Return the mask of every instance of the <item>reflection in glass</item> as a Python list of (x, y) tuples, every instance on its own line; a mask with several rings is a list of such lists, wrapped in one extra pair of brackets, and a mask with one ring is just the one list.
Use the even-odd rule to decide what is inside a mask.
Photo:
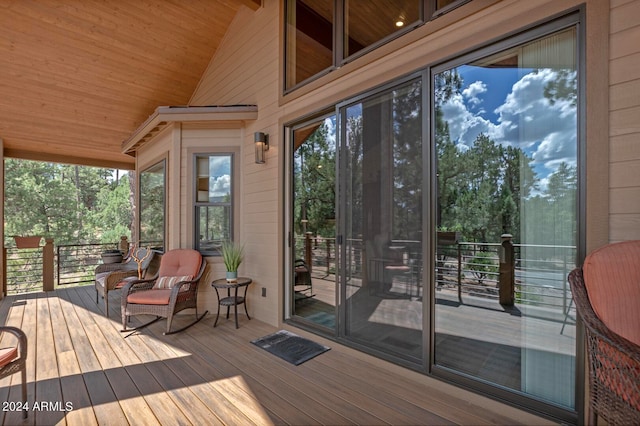
[(140, 180), (139, 189), (140, 193), (139, 236), (141, 245), (149, 245), (161, 251), (164, 249), (165, 221), (165, 205), (166, 161), (164, 160), (144, 170), (140, 174)]
[(412, 24), (420, 20), (420, 6), (423, 0), (396, 0), (392, 1), (384, 0), (345, 0), (344, 58), (350, 56), (374, 44)]
[(196, 174), (196, 236), (196, 249), (204, 253), (219, 254), (218, 250), (223, 242), (232, 240), (232, 154), (204, 154), (195, 156)]
[(569, 408), (574, 408), (576, 333), (566, 279), (568, 272), (576, 266), (577, 106), (576, 33), (570, 29), (482, 59), (434, 74), (435, 116), (434, 120), (437, 161), (437, 211), (438, 241), (435, 276), (435, 364)]
[(293, 299), (293, 313), (326, 328), (335, 329), (336, 325), (336, 229), (336, 173), (336, 152), (335, 115), (312, 122), (293, 131), (294, 152), (293, 165), (293, 192), (294, 196), (293, 227), (294, 233), (293, 244), (294, 266), (292, 287)]
[(319, 0), (315, 1), (293, 0), (286, 0), (286, 68), (285, 72), (286, 78), (286, 88), (290, 88), (332, 66), (333, 62), (334, 0)]
[(416, 80), (342, 109), (342, 120), (345, 124), (344, 195), (346, 221), (345, 238), (345, 269), (342, 276), (346, 315), (346, 337), (380, 351), (415, 362), (422, 360), (422, 253), (422, 129), (421, 80)]

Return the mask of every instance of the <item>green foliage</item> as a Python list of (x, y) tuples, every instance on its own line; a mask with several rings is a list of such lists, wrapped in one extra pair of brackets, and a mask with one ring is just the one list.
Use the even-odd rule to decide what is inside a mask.
[[(499, 241), (502, 234), (511, 234), (515, 242), (531, 244), (546, 244), (575, 245), (577, 176), (576, 168), (563, 163), (554, 166), (555, 170), (546, 177), (548, 187), (544, 188), (534, 169), (534, 158), (523, 149), (506, 144), (498, 144), (487, 135), (479, 133), (471, 147), (459, 146), (450, 138), (449, 123), (443, 119), (442, 106), (454, 96), (459, 96), (462, 82), (455, 69), (436, 75), (435, 136), (437, 159), (437, 229), (460, 230), (463, 240), (481, 242)], [(559, 80), (545, 87), (545, 95), (551, 104), (562, 101), (575, 106), (575, 72), (559, 72)]]
[(488, 252), (484, 252), (480, 251), (467, 263), (467, 267), (473, 274), (477, 279), (480, 284), (490, 275), (498, 272), (498, 268), (496, 259), (494, 254)]
[(330, 139), (327, 125), (323, 122), (305, 141), (296, 151), (294, 160), (295, 178), (294, 184), (295, 192), (294, 221), (297, 233), (311, 232), (315, 235), (330, 237), (335, 236), (335, 187), (336, 183), (335, 168), (336, 155), (335, 142)]
[(228, 272), (236, 272), (239, 266), (243, 260), (244, 254), (244, 246), (236, 244), (231, 241), (226, 241), (222, 243), (221, 250), (223, 261)]
[(128, 178), (124, 178), (117, 182), (112, 178), (112, 171), (108, 169), (13, 159), (5, 159), (5, 245), (12, 245), (11, 238), (15, 235), (40, 235), (53, 238), (56, 244), (94, 243), (99, 241), (110, 242), (117, 242), (121, 235), (129, 235), (132, 213)]

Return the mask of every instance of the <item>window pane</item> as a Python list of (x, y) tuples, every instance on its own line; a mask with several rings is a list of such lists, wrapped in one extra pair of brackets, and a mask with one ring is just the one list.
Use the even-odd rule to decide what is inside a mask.
[(345, 0), (344, 58), (348, 57), (398, 31), (411, 24), (420, 20), (420, 5), (423, 0)]
[(344, 243), (346, 247), (343, 292), (346, 314), (346, 337), (391, 355), (417, 362), (423, 357), (423, 331), (422, 276), (422, 185), (423, 181), (422, 142), (422, 90), (421, 79), (409, 83), (372, 97), (342, 110), (344, 129), (344, 195), (346, 222)]
[(313, 322), (318, 325), (332, 329), (336, 328), (336, 272), (337, 268), (336, 221), (336, 116), (333, 115), (319, 119), (293, 131), (293, 248), (294, 270), (290, 288), (293, 302), (293, 314)]
[(576, 32), (570, 29), (477, 61), (446, 70), (434, 76), (435, 120), (438, 195), (437, 214), (438, 235), (435, 300), (435, 364), (569, 408), (574, 408), (576, 334), (575, 319), (566, 277), (576, 264), (577, 121)]
[(196, 216), (196, 225), (195, 229), (196, 235), (196, 249), (208, 254), (219, 254), (218, 248), (223, 241), (233, 240), (232, 227), (232, 207), (233, 203), (232, 190), (232, 172), (233, 154), (207, 154), (205, 155), (196, 155), (195, 159), (196, 173), (196, 192), (195, 196), (196, 202), (195, 212)]
[(232, 159), (231, 155), (206, 155), (204, 156), (197, 156), (197, 202), (214, 203), (224, 202), (231, 203), (231, 163)]
[(197, 206), (196, 213), (200, 231), (198, 249), (207, 252), (217, 252), (220, 247), (222, 242), (232, 240), (231, 229), (231, 205), (220, 205), (218, 206)]
[(145, 246), (149, 245), (160, 250), (164, 248), (165, 186), (165, 162), (164, 160), (140, 173), (140, 229), (139, 233), (140, 237), (140, 244)]
[(333, 62), (334, 0), (287, 0), (286, 7), (286, 88), (290, 88), (332, 66)]

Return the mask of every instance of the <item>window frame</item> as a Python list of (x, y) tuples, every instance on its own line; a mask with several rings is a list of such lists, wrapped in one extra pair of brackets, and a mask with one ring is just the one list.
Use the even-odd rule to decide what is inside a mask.
[(333, 23), (332, 64), (309, 77), (288, 86), (288, 71), (297, 65), (289, 63), (288, 46), (289, 42), (288, 19), (290, 2), (295, 0), (283, 1), (282, 37), (283, 65), (282, 78), (282, 94), (286, 96), (314, 81), (340, 68), (345, 65), (374, 51), (386, 44), (405, 35), (429, 22), (438, 18), (473, 0), (455, 0), (450, 4), (437, 9), (437, 0), (421, 0), (419, 6), (419, 16), (417, 20), (350, 55), (344, 56), (344, 45), (345, 35), (349, 32), (345, 29), (347, 0), (334, 0)]
[(163, 191), (164, 189), (162, 204), (163, 229), (162, 236), (162, 242), (161, 247), (152, 247), (155, 249), (162, 252), (166, 249), (167, 233), (167, 213), (168, 189), (167, 185), (168, 179), (168, 156), (164, 155), (149, 162), (139, 173), (137, 185), (137, 200), (139, 208), (139, 212), (137, 216), (137, 236), (138, 244), (144, 244), (144, 241), (141, 241), (142, 215), (144, 206), (143, 199), (143, 192), (141, 187), (142, 183), (142, 175), (146, 172), (148, 172), (156, 167), (161, 166), (163, 175)]
[[(222, 149), (224, 150), (202, 151), (192, 152), (191, 154), (193, 171), (191, 179), (193, 188), (191, 204), (193, 223), (192, 229), (193, 247), (197, 250), (204, 256), (221, 256), (220, 250), (208, 250), (200, 248), (200, 231), (199, 208), (204, 207), (214, 207), (218, 206), (225, 207), (229, 206), (229, 239), (233, 241), (236, 234), (235, 229), (237, 209), (237, 177), (237, 151), (230, 149)], [(230, 169), (231, 185), (230, 190), (231, 202), (202, 202), (198, 201), (198, 159), (204, 157), (208, 158), (215, 157), (230, 157)]]

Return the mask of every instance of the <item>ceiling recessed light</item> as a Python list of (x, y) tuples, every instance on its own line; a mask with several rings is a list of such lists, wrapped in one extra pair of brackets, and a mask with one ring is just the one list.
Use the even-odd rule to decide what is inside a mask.
[(402, 27), (404, 26), (404, 22), (400, 20), (398, 20), (398, 22), (397, 20), (395, 24), (396, 26), (397, 27)]

